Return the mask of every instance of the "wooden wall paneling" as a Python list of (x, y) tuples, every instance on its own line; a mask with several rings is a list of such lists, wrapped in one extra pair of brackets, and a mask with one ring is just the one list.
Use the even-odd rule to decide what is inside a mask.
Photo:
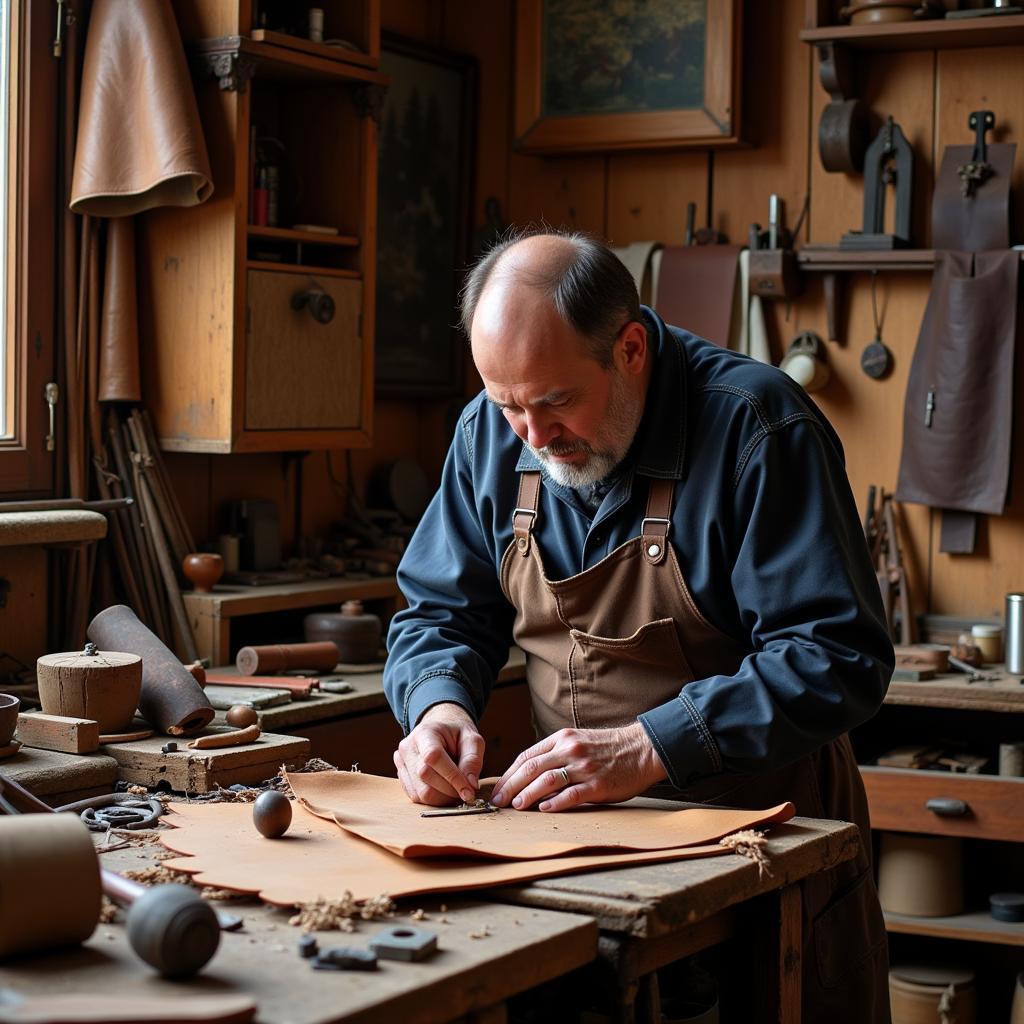
[(519, 226), (544, 223), (554, 227), (574, 228), (592, 232), (600, 236), (605, 235), (606, 158), (599, 156), (554, 158), (536, 157), (513, 154), (510, 159), (509, 192), (509, 220)]
[(444, 0), (382, 0), (381, 11), (381, 26), (383, 31), (395, 33), (428, 42), (438, 43), (443, 13)]
[[(347, 512), (347, 502), (344, 488), (347, 480), (344, 452), (310, 452), (304, 461), (303, 470), (301, 535), (306, 538), (325, 540), (331, 524)], [(340, 485), (335, 484), (331, 477), (332, 470)]]
[[(37, 657), (47, 651), (47, 552), (42, 546), (4, 548), (0, 576), (10, 583), (5, 605), (0, 608), (0, 652), (32, 668)], [(16, 665), (3, 658), (0, 662), (0, 670), (7, 671), (15, 669)]]
[(768, 196), (774, 192), (784, 199), (787, 226), (793, 228), (808, 191), (810, 89), (821, 87), (811, 78), (815, 51), (798, 39), (805, 15), (801, 0), (786, 0), (778, 4), (748, 4), (745, 10), (743, 82), (744, 136), (754, 143), (752, 148), (725, 150), (715, 155), (713, 188), (717, 227), (728, 235), (732, 242), (745, 244), (750, 223), (757, 221), (766, 229), (768, 220)]
[(287, 469), (281, 454), (236, 454), (217, 458), (212, 464), (210, 513), (214, 526), (214, 537), (224, 530), (223, 516), (225, 503), (231, 500), (248, 498), (272, 500), (278, 507), (282, 549), (290, 548), (294, 530), (294, 509), (293, 470)]
[(704, 226), (706, 213), (707, 177), (707, 153), (703, 151), (688, 151), (679, 153), (616, 155), (608, 157), (607, 218), (606, 234), (612, 245), (621, 246), (636, 241), (654, 240), (669, 245), (682, 245), (685, 233), (687, 202), (697, 203), (696, 227)]
[(215, 458), (211, 456), (186, 453), (164, 452), (162, 456), (174, 494), (183, 512), (185, 520), (193, 537), (198, 545), (215, 538), (219, 531), (211, 513), (211, 478), (214, 466), (219, 465), (221, 457)]
[[(892, 374), (880, 382), (870, 378), (859, 367), (861, 352), (874, 337), (870, 275), (860, 274), (848, 284), (849, 308), (847, 343), (842, 347), (829, 344), (827, 354), (832, 371), (830, 385), (813, 396), (839, 433), (845, 448), (848, 474), (857, 504), (863, 515), (869, 485), (883, 486), (888, 492), (895, 489), (902, 442), (903, 404), (910, 365), (927, 297), (927, 275), (895, 274), (879, 275), (876, 290), (879, 314), (884, 320), (882, 335), (893, 356)], [(926, 609), (927, 590), (928, 510), (908, 505), (904, 507), (906, 529), (903, 543), (915, 606), (919, 612)]]
[(473, 56), (478, 62), (478, 81), (473, 225), (474, 229), (485, 223), (484, 204), (489, 195), (498, 198), (503, 216), (508, 217), (508, 182), (511, 139), (511, 105), (512, 57), (513, 5), (511, 0), (494, 0), (484, 5), (474, 0), (447, 0), (444, 6), (443, 41), (446, 48)]

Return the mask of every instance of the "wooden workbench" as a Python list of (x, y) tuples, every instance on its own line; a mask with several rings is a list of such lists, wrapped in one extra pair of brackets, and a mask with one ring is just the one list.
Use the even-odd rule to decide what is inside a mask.
[[(365, 948), (372, 934), (385, 927), (409, 923), (438, 932), (439, 952), (420, 964), (380, 960), (377, 972), (316, 972), (296, 951), (301, 930), (288, 924), (288, 912), (249, 900), (215, 904), (245, 919), (244, 931), (222, 934), (220, 949), (199, 976), (187, 982), (162, 980), (129, 949), (124, 924), (101, 925), (81, 949), (20, 958), (0, 966), (0, 988), (11, 988), (23, 995), (75, 994), (86, 1004), (90, 996), (109, 995), (165, 998), (178, 1004), (192, 995), (247, 994), (258, 1003), (258, 1021), (268, 1024), (357, 1024), (400, 1021), (404, 1024), (442, 1024), (453, 1021), (499, 1024), (505, 1020), (504, 1003), (510, 997), (592, 962), (597, 952), (597, 926), (587, 915), (515, 907), (472, 899), (445, 898), (446, 912), (440, 913), (441, 899), (419, 899), (404, 904), (399, 915), (386, 922), (359, 922), (357, 933), (316, 932), (321, 949), (344, 945)], [(102, 854), (102, 866), (119, 871), (152, 863), (152, 846)], [(409, 913), (421, 907), (428, 919), (411, 923)]]
[(742, 929), (747, 949), (757, 951), (754, 965), (761, 970), (749, 980), (764, 1015), (758, 1019), (796, 1024), (800, 1021), (802, 930), (800, 880), (855, 857), (860, 845), (859, 831), (854, 824), (797, 817), (769, 832), (767, 851), (771, 859), (771, 876), (760, 876), (755, 863), (737, 855), (682, 861), (538, 880), (530, 884), (500, 890), (494, 894), (517, 906), (574, 912), (596, 919), (601, 930), (600, 957), (618, 995), (617, 1021), (657, 1020), (657, 968), (725, 941)]

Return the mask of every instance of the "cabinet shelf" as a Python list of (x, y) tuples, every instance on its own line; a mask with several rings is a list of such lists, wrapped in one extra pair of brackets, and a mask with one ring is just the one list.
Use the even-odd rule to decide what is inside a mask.
[(357, 271), (340, 268), (257, 260), (247, 260), (246, 267), (251, 270), (263, 270), (352, 279), (356, 280), (361, 279), (362, 274)]
[(315, 42), (302, 37), (266, 29), (253, 29), (252, 34), (253, 40), (297, 51), (324, 59), (356, 64), (371, 68), (377, 68), (378, 58), (361, 50)]
[(360, 246), (360, 241), (358, 237), (349, 235), (333, 235), (317, 232), (250, 224), (246, 227), (249, 238), (261, 238), (284, 241), (300, 242), (308, 244), (351, 248)]
[(895, 914), (887, 912), (884, 915), (887, 932), (908, 934), (1014, 946), (1024, 946), (1024, 923), (1003, 922), (995, 919), (986, 911), (975, 911), (947, 917), (923, 917)]
[[(199, 62), (205, 63), (221, 80), (223, 88), (240, 88), (234, 81), (237, 75), (234, 69), (228, 74), (221, 74), (222, 63), (226, 61), (234, 65), (246, 65), (263, 79), (300, 81), (305, 82), (386, 86), (390, 80), (378, 71), (327, 57), (242, 36), (226, 36), (198, 41), (191, 47)], [(230, 79), (233, 84), (223, 84)]]
[(861, 25), (829, 25), (806, 29), (800, 32), (801, 40), (812, 45), (832, 43), (859, 49), (886, 50), (941, 49), (1018, 45), (1024, 42), (1024, 15), (995, 15), (970, 19), (929, 20)]

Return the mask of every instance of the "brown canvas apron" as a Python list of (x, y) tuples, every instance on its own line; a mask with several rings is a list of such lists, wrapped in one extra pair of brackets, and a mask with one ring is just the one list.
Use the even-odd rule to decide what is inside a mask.
[[(674, 480), (652, 480), (641, 533), (583, 572), (563, 580), (549, 581), (533, 532), (539, 515), (540, 473), (522, 473), (511, 541), (499, 567), (502, 588), (516, 610), (514, 638), (527, 655), (527, 674), (537, 735), (546, 736), (562, 728), (610, 728), (631, 724), (639, 714), (675, 698), (686, 683), (712, 675), (735, 673), (749, 651), (708, 623), (693, 600), (668, 537)], [(804, 1020), (859, 1021), (863, 1024), (889, 1020), (885, 931), (871, 873), (867, 800), (848, 739), (845, 735), (789, 766), (759, 775), (718, 774), (682, 791), (665, 785), (649, 795), (757, 809), (790, 799), (799, 815), (852, 821), (859, 825), (864, 843), (859, 858), (803, 882), (804, 936)]]

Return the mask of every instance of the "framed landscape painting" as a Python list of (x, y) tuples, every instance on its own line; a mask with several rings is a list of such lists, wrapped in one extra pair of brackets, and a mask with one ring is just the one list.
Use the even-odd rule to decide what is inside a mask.
[(725, 146), (739, 144), (741, 0), (521, 0), (517, 3), (516, 144), (519, 151), (542, 154)]

